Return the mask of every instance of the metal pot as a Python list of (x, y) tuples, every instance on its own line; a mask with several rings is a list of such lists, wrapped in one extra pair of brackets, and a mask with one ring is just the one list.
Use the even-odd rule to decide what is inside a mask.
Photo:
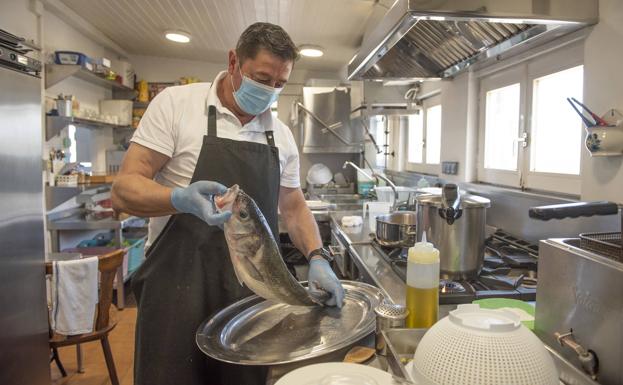
[(417, 238), (421, 239), (424, 232), (426, 232), (427, 240), (440, 250), (440, 270), (442, 278), (459, 279), (468, 279), (478, 276), (483, 266), (486, 216), (486, 208), (490, 207), (490, 200), (479, 196), (464, 194), (460, 194), (458, 187), (452, 184), (446, 184), (442, 190), (441, 194), (424, 194), (417, 197)]
[(403, 211), (401, 212), (395, 212), (390, 214), (380, 215), (376, 217), (376, 239), (378, 243), (384, 246), (395, 247), (412, 247), (416, 241), (416, 213), (411, 211)]

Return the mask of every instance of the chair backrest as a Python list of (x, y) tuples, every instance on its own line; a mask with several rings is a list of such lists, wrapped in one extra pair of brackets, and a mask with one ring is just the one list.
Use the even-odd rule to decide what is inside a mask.
[[(119, 267), (123, 262), (124, 255), (126, 251), (125, 249), (119, 249), (112, 252), (98, 256), (98, 269), (100, 273), (99, 294), (97, 309), (97, 314), (94, 331), (101, 330), (109, 325), (109, 310), (112, 303), (114, 277)], [(52, 263), (48, 262), (46, 265), (46, 274), (52, 274), (53, 270)]]

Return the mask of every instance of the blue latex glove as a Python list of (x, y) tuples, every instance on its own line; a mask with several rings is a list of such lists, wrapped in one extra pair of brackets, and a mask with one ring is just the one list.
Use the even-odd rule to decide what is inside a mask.
[(184, 188), (177, 187), (173, 189), (171, 196), (171, 203), (176, 210), (181, 213), (190, 213), (200, 218), (210, 225), (220, 226), (230, 218), (232, 213), (229, 211), (218, 213), (213, 201), (213, 196), (224, 193), (228, 188), (219, 183), (211, 181), (197, 181)]
[(315, 258), (310, 261), (308, 278), (309, 284), (309, 294), (316, 298), (322, 298), (324, 294), (322, 290), (331, 295), (329, 298), (324, 301), (324, 305), (342, 307), (344, 298), (344, 290), (340, 282), (334, 273), (327, 260), (320, 258)]

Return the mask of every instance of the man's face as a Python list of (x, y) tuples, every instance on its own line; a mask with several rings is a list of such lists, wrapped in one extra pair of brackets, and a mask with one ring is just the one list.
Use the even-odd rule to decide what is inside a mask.
[(229, 59), (228, 72), (232, 76), (235, 89), (239, 89), (242, 80), (241, 73), (251, 79), (274, 88), (280, 88), (284, 87), (288, 80), (293, 66), (293, 62), (289, 60), (285, 60), (278, 57), (263, 49), (260, 49), (255, 57), (245, 59), (243, 63), (240, 63), (240, 71), (238, 68), (239, 63), (238, 58), (234, 50), (229, 51)]

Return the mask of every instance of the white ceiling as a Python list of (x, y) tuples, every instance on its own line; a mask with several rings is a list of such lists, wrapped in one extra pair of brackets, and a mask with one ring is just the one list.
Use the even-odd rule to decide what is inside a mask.
[[(220, 63), (225, 63), (227, 51), (234, 47), (241, 32), (250, 24), (257, 21), (266, 21), (280, 25), (288, 32), (296, 44), (315, 44), (324, 47), (325, 55), (320, 58), (302, 58), (295, 67), (302, 69), (336, 71), (346, 65), (359, 47), (369, 18), (375, 6), (375, 1), (371, 0), (105, 0), (61, 0), (65, 5), (83, 18), (124, 49), (131, 54), (171, 57)], [(190, 44), (179, 44), (167, 41), (162, 34), (168, 29), (181, 29), (191, 33), (192, 39)]]

